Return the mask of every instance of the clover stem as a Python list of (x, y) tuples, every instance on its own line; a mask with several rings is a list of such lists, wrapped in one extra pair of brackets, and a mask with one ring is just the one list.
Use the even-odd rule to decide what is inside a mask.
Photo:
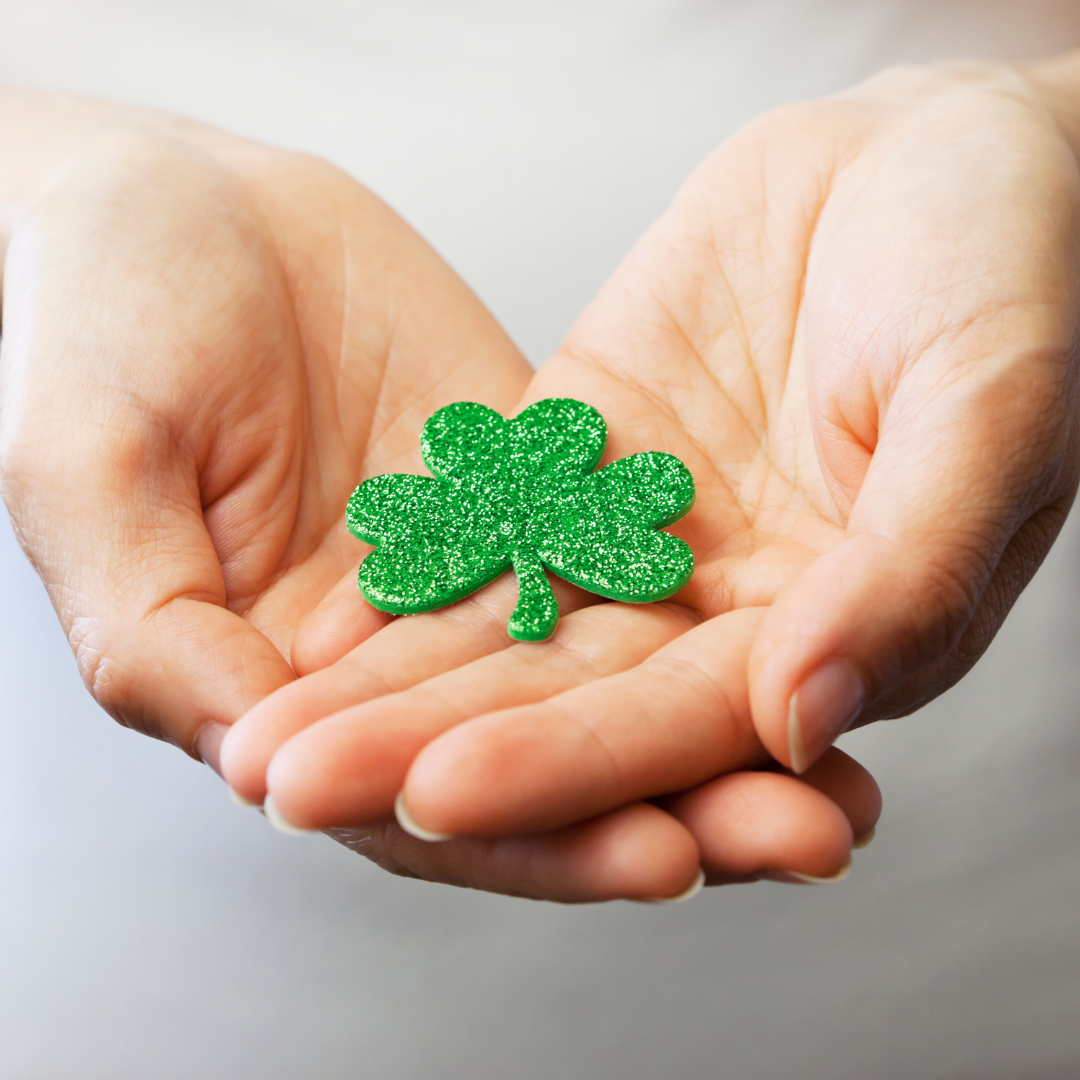
[(558, 619), (558, 605), (541, 561), (532, 551), (515, 551), (512, 560), (519, 587), (519, 600), (508, 622), (508, 633), (514, 639), (524, 641), (542, 641), (548, 639), (554, 632)]

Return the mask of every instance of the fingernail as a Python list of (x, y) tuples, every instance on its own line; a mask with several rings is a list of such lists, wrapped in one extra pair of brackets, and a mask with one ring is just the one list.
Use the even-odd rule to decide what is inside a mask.
[(395, 800), (395, 815), (398, 823), (405, 832), (420, 840), (430, 842), (440, 842), (452, 839), (452, 834), (443, 834), (430, 831), (420, 826), (412, 816), (405, 805), (404, 792), (400, 791)]
[(278, 831), (288, 835), (302, 835), (319, 832), (321, 830), (300, 828), (294, 825), (285, 818), (277, 807), (272, 796), (268, 794), (265, 799), (262, 808), (268, 822)]
[(689, 900), (698, 894), (704, 887), (706, 878), (704, 871), (699, 869), (698, 874), (691, 885), (683, 892), (673, 897), (643, 898), (637, 902), (655, 905), (667, 905), (681, 903)]
[(791, 766), (794, 772), (801, 773), (817, 760), (839, 735), (846, 731), (859, 714), (865, 701), (866, 691), (862, 680), (850, 662), (842, 660), (828, 663), (809, 676), (792, 696), (789, 707), (788, 735)]
[(764, 873), (762, 877), (772, 880), (786, 883), (810, 885), (823, 885), (837, 883), (845, 879), (852, 870), (852, 861), (850, 856), (841, 868), (833, 875), (826, 877), (817, 877), (794, 871), (775, 871)]
[(199, 731), (196, 736), (195, 745), (196, 752), (202, 761), (220, 776), (221, 772), (220, 761), (220, 748), (225, 735), (228, 730), (228, 726), (217, 722), (207, 722)]
[(242, 807), (247, 808), (260, 808), (263, 804), (253, 801), (248, 799), (230, 786), (228, 789), (229, 794), (233, 802)]
[(876, 835), (876, 826), (871, 828), (868, 832), (854, 842), (852, 846), (854, 851), (865, 848), (872, 842)]

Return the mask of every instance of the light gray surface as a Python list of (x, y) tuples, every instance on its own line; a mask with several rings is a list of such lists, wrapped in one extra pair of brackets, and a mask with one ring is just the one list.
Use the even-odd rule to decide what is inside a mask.
[[(713, 891), (680, 908), (561, 909), (393, 879), (322, 838), (284, 838), (228, 801), (217, 779), (173, 750), (115, 728), (86, 696), (43, 592), (3, 524), (0, 547), (0, 1078), (15, 1080), (284, 1078), (694, 1080), (1063, 1080), (1080, 1075), (1080, 951), (1075, 898), (1080, 887), (1080, 528), (1076, 516), (989, 654), (962, 685), (916, 718), (850, 735), (845, 744), (880, 776), (887, 803), (880, 835), (843, 886), (814, 890), (765, 885)], [(695, 161), (737, 125), (773, 104), (838, 88), (889, 61), (948, 55), (1034, 55), (1080, 41), (1080, 4), (1023, 2), (741, 2), (501, 3), (101, 2), (0, 0), (0, 78), (174, 108), (258, 137), (323, 153), (370, 183), (437, 243), (534, 359), (541, 360)]]

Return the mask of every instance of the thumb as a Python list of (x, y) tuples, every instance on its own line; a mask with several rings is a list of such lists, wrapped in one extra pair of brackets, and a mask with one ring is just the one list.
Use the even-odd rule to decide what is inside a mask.
[(123, 725), (172, 743), (215, 766), (222, 731), (257, 702), (294, 677), (286, 660), (268, 638), (227, 607), (223, 572), (202, 516), (196, 469), (165, 432), (132, 420), (70, 433), (67, 440), (45, 436), (49, 427), (41, 409), (28, 422), (8, 424), (0, 455), (3, 491), (18, 538), (44, 581), (77, 658), (85, 684), (101, 706)]
[(1052, 352), (1044, 356), (991, 357), (944, 371), (928, 369), (898, 386), (887, 406), (872, 452), (824, 423), (817, 434), (818, 455), (835, 497), (841, 469), (852, 475), (852, 463), (860, 451), (867, 458), (841, 544), (818, 558), (776, 599), (761, 627), (749, 660), (752, 713), (760, 737), (771, 754), (801, 773), (851, 724), (910, 712), (958, 680), (981, 654), (1045, 555), (1062, 524), (1076, 488), (1076, 451), (1071, 416), (1075, 407), (1067, 357)]

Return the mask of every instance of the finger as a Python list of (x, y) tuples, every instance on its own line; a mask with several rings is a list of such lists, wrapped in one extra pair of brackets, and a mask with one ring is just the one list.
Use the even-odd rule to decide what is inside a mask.
[[(684, 608), (666, 604), (642, 606), (601, 603), (562, 618), (552, 640), (541, 643), (521, 643), (421, 683), (411, 689), (343, 710), (297, 733), (276, 752), (267, 771), (267, 786), (285, 819), (305, 829), (372, 821), (391, 812), (412, 761), (428, 742), (446, 730), (476, 715), (543, 700), (568, 689), (634, 666), (694, 625), (694, 616)], [(281, 695), (281, 700), (297, 698), (296, 692)], [(267, 714), (270, 702), (256, 710)], [(302, 690), (304, 679), (294, 689)]]
[(838, 806), (849, 821), (856, 846), (868, 842), (880, 817), (882, 806), (881, 792), (872, 775), (858, 762), (836, 747), (831, 747), (818, 761), (801, 775), (800, 779), (826, 796)]
[(933, 661), (888, 691), (875, 702), (863, 718), (898, 717), (914, 711), (953, 685), (970, 670), (987, 649), (1014, 604), (1052, 544), (1068, 511), (1068, 504), (1064, 502), (1041, 511), (1026, 522), (1008, 544), (977, 606), (973, 617), (957, 641)]
[[(5, 288), (0, 463), (4, 495), (21, 541), (40, 572), (79, 660), (84, 680), (101, 705), (122, 723), (196, 752), (197, 734), (209, 724), (227, 723), (293, 675), (271, 640), (225, 607), (228, 571), (214, 547), (206, 520), (230, 487), (258, 513), (267, 476), (290, 491), (285, 453), (262, 453), (248, 426), (236, 421), (238, 450), (201, 486), (200, 469), (216, 457), (217, 430), (207, 416), (254, 413), (265, 396), (296, 391), (295, 381), (268, 377), (207, 379), (203, 358), (251, 352), (252, 336), (229, 326), (221, 311), (231, 294), (251, 302), (252, 320), (265, 328), (281, 351), (295, 342), (281, 285), (262, 272), (261, 249), (243, 213), (224, 214), (221, 186), (196, 159), (180, 153), (158, 171), (89, 160), (66, 198), (53, 192), (23, 223), (10, 244)], [(161, 184), (165, 172), (188, 196), (179, 206)], [(173, 251), (176, 258), (149, 258), (157, 250)], [(187, 288), (192, 281), (214, 283), (206, 290)], [(108, 251), (107, 272), (101, 271), (100, 251)], [(193, 385), (191, 402), (181, 385)]]
[(706, 783), (690, 792), (662, 800), (661, 806), (688, 827), (698, 845), (708, 886), (766, 878), (808, 884), (836, 881), (847, 875), (852, 844), (868, 843), (881, 812), (881, 793), (872, 776), (857, 762), (836, 748), (832, 748), (798, 780), (783, 772), (735, 772)]
[(455, 727), (424, 747), (410, 769), (403, 790), (407, 811), (420, 827), (433, 833), (497, 835), (553, 828), (602, 813), (625, 803), (691, 787), (714, 775), (768, 760), (751, 724), (746, 688), (746, 657), (762, 616), (761, 609), (742, 609), (714, 619), (684, 634), (633, 669), (575, 688), (539, 703), (490, 714)]
[[(664, 808), (638, 803), (585, 823), (546, 834), (498, 838), (463, 837), (439, 844), (421, 842), (386, 820), (368, 828), (328, 829), (335, 839), (392, 872), (465, 887), (564, 902), (593, 902), (613, 899), (674, 900), (693, 895), (699, 859), (712, 885), (757, 879), (765, 874), (793, 882), (837, 878), (847, 865), (852, 833), (848, 815), (870, 821), (878, 790), (868, 773), (840, 751), (832, 750), (814, 770), (813, 782), (774, 773), (735, 773), (664, 801)], [(823, 790), (838, 796), (838, 802), (826, 797)]]
[(789, 881), (838, 879), (847, 873), (853, 839), (852, 828), (842, 809), (822, 792), (796, 778), (772, 772), (737, 772), (721, 777), (675, 799), (665, 800), (665, 809), (685, 825), (697, 842), (708, 884), (721, 884), (772, 876)]
[[(514, 645), (506, 630), (506, 622), (516, 602), (517, 587), (511, 575), (506, 575), (466, 600), (437, 612), (398, 618), (328, 668), (317, 671), (257, 705), (231, 729), (220, 748), (223, 774), (232, 788), (250, 801), (261, 802), (265, 796), (267, 770), (273, 757), (288, 740), (311, 725), (342, 710), (400, 691)], [(595, 598), (562, 583), (553, 583), (561, 610), (569, 612)], [(284, 796), (287, 810), (300, 811)]]
[[(1060, 408), (1059, 355), (1036, 330), (1011, 353), (976, 352), (953, 359), (963, 376), (934, 366), (893, 394), (848, 522), (845, 541), (818, 559), (783, 592), (768, 612), (749, 662), (754, 721), (769, 753), (801, 773), (854, 721), (889, 714), (884, 704), (899, 686), (926, 673), (953, 651), (972, 623), (1005, 552), (1025, 522), (1034, 515), (1049, 516), (1039, 541), (1012, 575), (1010, 603), (1034, 573), (1061, 523), (1076, 483), (1072, 429)], [(826, 439), (823, 458), (827, 466), (832, 452)]]
[(291, 647), (290, 660), (295, 673), (301, 677), (329, 667), (346, 656), (361, 644), (393, 621), (393, 616), (371, 606), (363, 597), (357, 585), (355, 567), (333, 587), (297, 628)]
[(664, 811), (647, 804), (635, 804), (604, 817), (538, 837), (462, 838), (440, 845), (416, 840), (391, 821), (365, 829), (332, 829), (329, 835), (390, 871), (442, 883), (517, 896), (568, 903), (595, 902), (617, 899), (674, 900), (696, 891), (700, 873), (697, 847), (686, 828)]
[[(268, 694), (294, 679), (289, 665), (267, 637), (225, 606), (225, 587), (220, 566), (199, 512), (197, 497), (189, 502), (175, 493), (186, 488), (181, 476), (163, 474), (182, 471), (180, 462), (154, 470), (155, 497), (149, 497), (141, 470), (127, 469), (112, 437), (101, 431), (90, 445), (82, 445), (78, 487), (57, 487), (46, 496), (37, 488), (38, 503), (31, 513), (22, 506), (25, 491), (17, 469), (8, 471), (5, 492), (28, 549), (39, 552), (52, 548), (44, 579), (76, 654), (83, 680), (99, 704), (121, 724), (177, 745), (195, 757), (206, 757), (198, 745), (201, 733), (232, 722)], [(27, 521), (42, 518), (41, 502), (54, 506), (50, 536), (26, 537)], [(145, 437), (142, 452), (148, 457), (153, 440)]]

